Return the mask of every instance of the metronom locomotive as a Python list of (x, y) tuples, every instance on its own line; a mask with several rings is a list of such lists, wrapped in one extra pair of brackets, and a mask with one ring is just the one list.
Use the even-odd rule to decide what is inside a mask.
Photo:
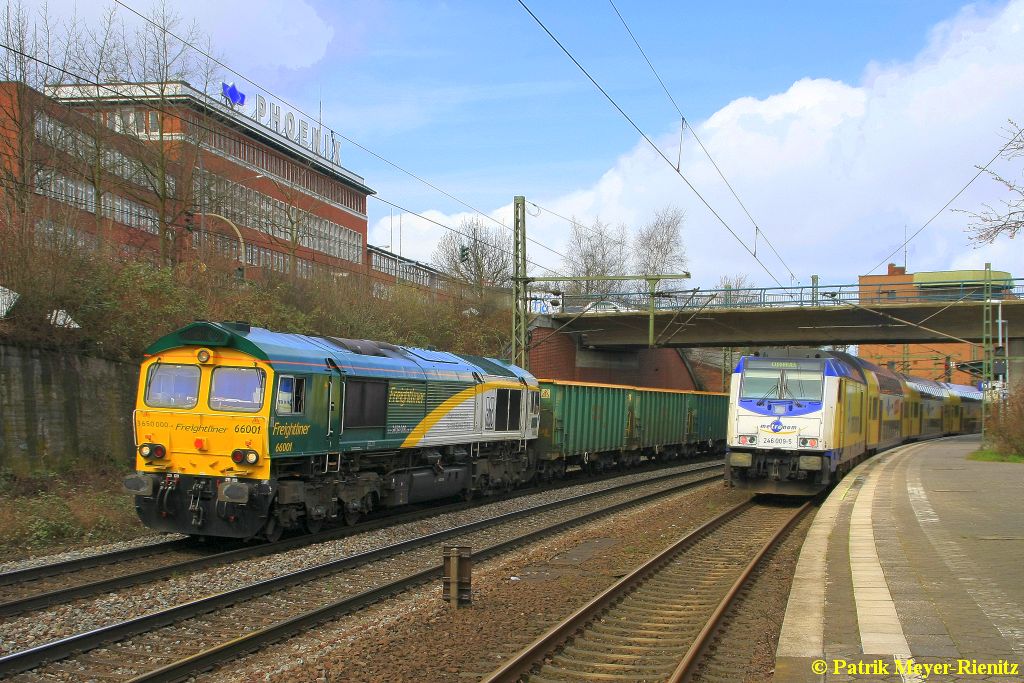
[(597, 469), (635, 464), (644, 458), (667, 458), (725, 449), (726, 395), (564, 382), (540, 382), (524, 370), (500, 360), (368, 341), (272, 332), (242, 323), (197, 322), (162, 338), (148, 348), (141, 370), (135, 415), (136, 472), (123, 481), (144, 524), (158, 530), (205, 536), (276, 539), (286, 529), (318, 530), (325, 522), (341, 519), (350, 524), (372, 509), (506, 490), (534, 480), (562, 476), (569, 468)]
[(867, 456), (907, 441), (980, 431), (981, 393), (972, 387), (950, 384), (901, 374), (845, 353), (829, 351), (793, 352), (789, 355), (745, 356), (740, 359), (732, 378), (728, 423), (728, 449), (726, 478), (732, 485), (761, 493), (809, 495), (828, 487)]

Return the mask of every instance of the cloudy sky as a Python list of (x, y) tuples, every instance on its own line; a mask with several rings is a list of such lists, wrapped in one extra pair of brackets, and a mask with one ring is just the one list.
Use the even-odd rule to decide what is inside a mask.
[[(1024, 123), (1024, 1), (965, 4), (943, 0), (869, 1), (853, 3), (704, 3), (579, 0), (523, 0), (673, 163), (681, 155), (681, 172), (721, 217), (721, 222), (552, 41), (517, 0), (482, 2), (176, 0), (177, 10), (199, 22), (224, 60), (246, 78), (233, 77), (243, 91), (273, 93), (314, 115), (322, 108), (324, 122), (369, 150), (345, 143), (342, 164), (364, 177), (381, 198), (454, 228), (475, 209), (509, 225), (512, 195), (521, 194), (540, 207), (528, 215), (529, 260), (558, 271), (570, 224), (556, 215), (639, 227), (664, 205), (686, 210), (684, 232), (694, 284), (713, 287), (720, 275), (746, 274), (758, 285), (809, 283), (812, 273), (831, 283), (850, 282), (874, 269), (941, 208), (1005, 142), (1007, 118)], [(985, 261), (1024, 277), (1024, 249), (1014, 240), (975, 250), (963, 230), (970, 218), (951, 209), (976, 210), (1005, 196), (997, 184), (983, 176), (908, 246), (911, 271), (982, 267)], [(427, 262), (444, 228), (370, 200), (370, 242)], [(614, 12), (617, 6), (678, 105), (783, 261), (774, 255), (729, 191), (688, 130), (679, 146), (679, 115)], [(992, 169), (1021, 177), (1018, 163), (997, 162)], [(131, 8), (148, 9), (145, 0), (124, 0)]]

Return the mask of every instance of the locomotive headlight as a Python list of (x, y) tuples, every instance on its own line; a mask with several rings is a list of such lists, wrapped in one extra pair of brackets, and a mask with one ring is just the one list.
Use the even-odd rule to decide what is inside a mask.
[(166, 449), (163, 445), (157, 444), (142, 444), (138, 449), (141, 456), (148, 459), (163, 459), (166, 455)]
[(197, 359), (200, 363), (208, 363), (211, 358), (211, 352), (207, 349), (204, 348), (199, 350), (196, 355)]
[(756, 444), (756, 436), (752, 435), (740, 435), (738, 438), (739, 443), (742, 445), (752, 445)]
[(250, 465), (254, 465), (258, 462), (259, 458), (258, 453), (254, 451), (250, 450), (245, 452), (245, 459), (246, 463)]
[(818, 439), (814, 438), (802, 438), (799, 440), (799, 444), (801, 447), (805, 447), (816, 448), (818, 445)]
[(822, 458), (819, 456), (799, 456), (799, 469), (806, 470), (822, 470)]
[(246, 452), (240, 449), (235, 449), (231, 454), (231, 458), (234, 463), (239, 464), (243, 463), (246, 458)]

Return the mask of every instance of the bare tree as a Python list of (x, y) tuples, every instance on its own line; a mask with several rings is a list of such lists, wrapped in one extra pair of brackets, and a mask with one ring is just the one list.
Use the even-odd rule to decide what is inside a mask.
[[(687, 266), (687, 258), (682, 236), (682, 227), (685, 213), (674, 206), (666, 206), (656, 212), (654, 218), (641, 228), (633, 241), (632, 254), (633, 274), (641, 275), (681, 273)], [(658, 285), (661, 290), (673, 289), (680, 281), (664, 281)], [(643, 286), (637, 291), (647, 291), (646, 283), (638, 283)]]
[(760, 291), (754, 285), (749, 275), (742, 273), (731, 275), (721, 275), (716, 286), (718, 297), (712, 305), (726, 305), (739, 306), (760, 302)]
[[(984, 204), (984, 210), (979, 213), (967, 212), (973, 220), (968, 229), (972, 234), (970, 239), (977, 245), (993, 243), (1002, 236), (1007, 236), (1012, 240), (1024, 225), (1024, 183), (1003, 176), (993, 171), (985, 169), (989, 176), (1009, 190), (1010, 198), (1002, 200), (1002, 207), (995, 208), (988, 204)], [(1010, 119), (1005, 130), (1009, 140), (1001, 153), (1002, 158), (1008, 161), (1024, 157), (1024, 129)]]
[(497, 228), (486, 227), (478, 216), (462, 219), (457, 232), (448, 232), (439, 242), (432, 256), (433, 263), (440, 270), (453, 277), (470, 283), (482, 294), (487, 287), (510, 288), (513, 275), (513, 249), (511, 233)]
[(215, 78), (215, 63), (189, 46), (194, 44), (209, 45), (209, 38), (195, 22), (184, 26), (181, 17), (166, 0), (160, 0), (149, 13), (149, 20), (131, 31), (124, 25), (122, 38), (124, 82), (142, 84), (155, 116), (149, 129), (146, 153), (140, 156), (147, 193), (139, 199), (149, 201), (156, 215), (161, 261), (168, 263), (177, 251), (175, 241), (182, 232), (176, 228), (186, 212), (198, 204), (194, 195), (195, 181), (200, 168), (201, 142), (208, 134), (206, 127), (175, 107), (171, 101), (172, 90), (177, 82), (187, 82), (206, 94)]
[[(589, 227), (574, 219), (561, 270), (566, 275), (579, 278), (626, 275), (629, 262), (629, 243), (626, 225), (613, 226), (597, 217)], [(604, 294), (617, 294), (626, 290), (622, 282), (590, 280), (563, 282), (562, 289), (565, 294), (571, 296), (593, 297)]]

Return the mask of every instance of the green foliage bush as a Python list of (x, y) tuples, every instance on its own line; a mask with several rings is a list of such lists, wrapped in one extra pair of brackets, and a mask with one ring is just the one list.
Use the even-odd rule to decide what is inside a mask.
[[(276, 330), (376, 340), (487, 355), (503, 355), (512, 316), (510, 302), (505, 295), (447, 296), (401, 284), (388, 284), (385, 290), (371, 275), (354, 273), (343, 276), (323, 271), (307, 279), (251, 269), (245, 282), (235, 277), (233, 262), (203, 262), (193, 256), (175, 265), (160, 265), (141, 258), (125, 258), (111, 247), (86, 248), (80, 245), (40, 245), (34, 241), (0, 252), (0, 283), (22, 295), (11, 316), (0, 324), (0, 335), (16, 342), (45, 347), (76, 347), (108, 358), (136, 361), (149, 342), (194, 320), (239, 320)], [(46, 317), (54, 310), (65, 310), (81, 329), (55, 328)]]

